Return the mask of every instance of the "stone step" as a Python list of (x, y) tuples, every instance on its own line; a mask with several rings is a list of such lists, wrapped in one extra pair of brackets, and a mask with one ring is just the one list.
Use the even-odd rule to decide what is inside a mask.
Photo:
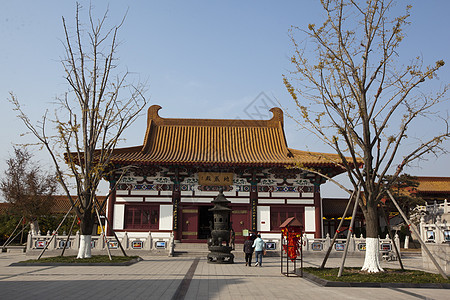
[[(205, 243), (174, 243), (174, 250), (173, 257), (206, 257), (210, 251), (208, 249), (208, 245)], [(244, 255), (242, 249), (243, 251), (243, 244), (236, 244), (235, 249), (231, 252), (235, 255)], [(280, 251), (267, 251), (266, 256), (280, 256)]]
[[(185, 251), (202, 250), (208, 251), (208, 245), (205, 243), (175, 243), (174, 246), (174, 250), (177, 251)], [(235, 247), (237, 249), (241, 249), (243, 248), (243, 244), (236, 244)]]
[(174, 251), (173, 257), (206, 257), (209, 252), (210, 251), (204, 251), (200, 252), (196, 251)]
[[(207, 243), (175, 243), (174, 246), (174, 252), (173, 256), (180, 257), (180, 256), (185, 257), (206, 257), (209, 252)], [(235, 248), (238, 249), (242, 250), (243, 246), (242, 244), (237, 244)], [(236, 252), (235, 250), (232, 252)]]
[(183, 243), (182, 243), (176, 243), (178, 244), (174, 244), (174, 250), (177, 251), (191, 251), (202, 250), (206, 251), (208, 250), (208, 246), (206, 243), (204, 244)]

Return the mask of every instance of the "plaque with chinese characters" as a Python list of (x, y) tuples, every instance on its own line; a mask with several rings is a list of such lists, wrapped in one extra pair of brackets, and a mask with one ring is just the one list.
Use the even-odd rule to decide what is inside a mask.
[(199, 172), (198, 174), (199, 180), (199, 184), (202, 185), (224, 186), (233, 184), (233, 173), (223, 173), (203, 172)]

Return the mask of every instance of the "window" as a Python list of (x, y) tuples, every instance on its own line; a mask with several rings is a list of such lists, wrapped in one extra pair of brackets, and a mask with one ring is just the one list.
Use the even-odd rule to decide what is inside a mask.
[(445, 230), (444, 233), (444, 242), (450, 242), (450, 230)]
[(159, 206), (137, 205), (127, 205), (125, 212), (125, 229), (158, 229), (159, 225)]
[(297, 207), (287, 206), (289, 207), (283, 206), (285, 207), (271, 207), (270, 210), (270, 220), (271, 230), (276, 231), (280, 231), (281, 229), (279, 227), (286, 219), (290, 217), (294, 217), (302, 223), (304, 223), (303, 217), (304, 213), (304, 208), (302, 207)]

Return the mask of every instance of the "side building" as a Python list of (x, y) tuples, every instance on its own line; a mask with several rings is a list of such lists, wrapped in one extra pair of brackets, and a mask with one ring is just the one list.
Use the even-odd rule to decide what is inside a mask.
[(442, 204), (446, 200), (450, 200), (450, 177), (443, 177), (421, 176), (417, 176), (416, 179), (419, 184), (417, 188), (413, 189), (415, 193), (424, 200), (425, 200), (428, 205), (431, 205), (435, 203)]
[[(114, 230), (119, 236), (125, 232), (132, 238), (148, 236), (149, 230), (154, 238), (161, 238), (173, 234), (175, 239), (184, 242), (203, 242), (208, 238), (211, 202), (218, 194), (219, 189), (223, 189), (232, 209), (231, 220), (237, 243), (242, 242), (249, 231), (259, 231), (266, 237), (279, 236), (281, 223), (288, 217), (295, 217), (303, 223), (306, 234), (310, 237), (322, 237), (322, 206), (320, 187), (325, 181), (317, 172), (332, 177), (343, 172), (339, 157), (333, 154), (307, 152), (288, 148), (283, 127), (283, 111), (279, 108), (271, 108), (273, 116), (270, 120), (209, 119), (192, 119), (162, 118), (157, 114), (161, 107), (153, 104), (148, 110), (147, 128), (142, 146), (116, 149), (110, 159), (115, 168), (130, 168), (125, 175), (116, 174), (110, 177), (110, 187), (116, 187), (108, 200), (107, 215), (112, 222)], [(110, 227), (107, 233), (112, 234)]]

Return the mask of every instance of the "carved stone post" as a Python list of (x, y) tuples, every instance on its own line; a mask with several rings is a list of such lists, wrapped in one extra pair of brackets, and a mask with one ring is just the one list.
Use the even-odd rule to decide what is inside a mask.
[(80, 243), (80, 233), (81, 232), (77, 231), (75, 236), (74, 243), (74, 249), (78, 250)]
[(122, 244), (125, 249), (129, 249), (129, 240), (127, 232), (125, 232), (123, 237), (122, 240)]
[(146, 250), (151, 250), (152, 248), (152, 238), (151, 231), (149, 231), (148, 234), (146, 242), (145, 247)]
[(32, 235), (31, 231), (29, 231), (27, 239), (27, 250), (25, 251), (31, 250), (33, 247), (33, 242)]
[(327, 233), (326, 236), (324, 245), (324, 249), (328, 249), (330, 247), (331, 243), (331, 239), (329, 233)]

